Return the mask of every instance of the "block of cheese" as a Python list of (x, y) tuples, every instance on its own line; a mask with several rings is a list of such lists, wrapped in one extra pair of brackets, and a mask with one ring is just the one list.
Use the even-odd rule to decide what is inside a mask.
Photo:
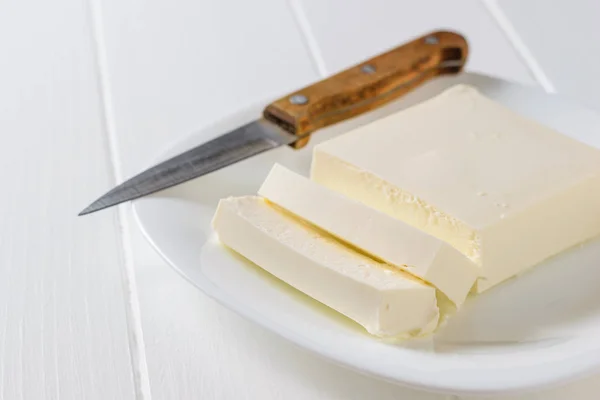
[(371, 334), (383, 337), (406, 337), (423, 335), (433, 332), (437, 326), (439, 314), (435, 288), (396, 268), (390, 267), (352, 250), (325, 233), (319, 231), (282, 210), (269, 205), (264, 199), (255, 196), (221, 199), (213, 221), (213, 226), (221, 242), (286, 283), (362, 325)]
[(314, 151), (311, 178), (321, 184), (406, 222), (447, 242), (469, 257), (481, 267), (476, 290), (481, 292), (568, 248), (600, 234), (600, 151), (525, 118), (479, 93), (475, 88), (465, 85), (457, 85), (429, 100), (318, 145)]
[(446, 243), (401, 221), (327, 188), (277, 164), (272, 169), (258, 192), (262, 196), (291, 213), (311, 223), (365, 253), (390, 265), (396, 266), (430, 283), (441, 291), (458, 307), (463, 303), (478, 275), (478, 267), (464, 255)]

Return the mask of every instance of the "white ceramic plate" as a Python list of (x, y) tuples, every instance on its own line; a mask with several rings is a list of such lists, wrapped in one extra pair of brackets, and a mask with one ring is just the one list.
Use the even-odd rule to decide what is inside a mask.
[[(357, 325), (286, 285), (219, 245), (211, 230), (210, 223), (217, 201), (225, 196), (254, 194), (274, 162), (279, 162), (299, 172), (307, 173), (311, 156), (310, 147), (299, 151), (281, 148), (155, 195), (136, 201), (133, 206), (138, 222), (147, 238), (168, 263), (195, 286), (227, 307), (298, 345), (336, 363), (376, 377), (418, 388), (459, 394), (511, 392), (542, 387), (579, 377), (598, 369), (600, 362), (600, 240), (595, 240), (552, 259), (520, 277), (467, 302), (466, 307), (433, 339), (401, 343), (390, 343), (370, 337)], [(441, 78), (429, 83), (386, 108), (315, 134), (311, 145), (345, 131), (350, 128), (425, 99), (458, 82), (465, 82), (477, 86), (483, 93), (521, 113), (589, 144), (600, 146), (600, 116), (556, 96), (546, 94), (538, 90), (475, 74), (464, 74), (458, 77)], [(186, 149), (259, 116), (262, 108), (257, 106), (179, 142), (164, 157)]]

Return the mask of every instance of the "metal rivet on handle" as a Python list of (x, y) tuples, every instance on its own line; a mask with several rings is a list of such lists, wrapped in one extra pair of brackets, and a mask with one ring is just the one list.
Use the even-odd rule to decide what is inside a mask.
[(369, 74), (375, 73), (376, 71), (376, 67), (370, 64), (366, 64), (361, 67), (361, 71), (364, 73)]
[(307, 103), (308, 103), (308, 98), (305, 96), (301, 94), (298, 94), (294, 95), (289, 98), (290, 103), (294, 104), (295, 105), (303, 105)]
[(425, 43), (430, 45), (434, 45), (439, 43), (439, 39), (435, 36), (431, 35), (433, 36), (428, 36), (424, 39)]

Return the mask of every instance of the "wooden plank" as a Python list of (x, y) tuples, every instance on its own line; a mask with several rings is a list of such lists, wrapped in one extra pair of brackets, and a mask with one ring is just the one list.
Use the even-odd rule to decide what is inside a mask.
[(536, 82), (531, 76), (508, 40), (484, 7), (478, 0), (451, 2), (440, 0), (427, 0), (415, 2), (403, 1), (372, 0), (367, 2), (338, 0), (292, 0), (313, 49), (314, 56), (323, 73), (333, 73), (411, 38), (419, 36), (429, 31), (441, 29), (455, 30), (462, 33), (469, 40), (470, 52), (467, 69), (501, 77), (507, 79), (532, 85)]
[[(317, 78), (291, 12), (283, 2), (270, 0), (259, 2), (179, 2), (177, 7), (168, 7), (159, 2), (147, 2), (142, 9), (133, 1), (103, 1), (99, 17), (102, 21), (105, 75), (108, 79), (110, 125), (117, 142), (122, 176), (127, 176), (141, 167), (177, 137), (221, 118), (238, 109), (261, 99), (271, 99)], [(323, 379), (321, 384), (312, 384), (309, 379), (295, 376), (305, 370), (339, 375), (339, 370), (296, 350), (286, 343), (247, 323), (204, 296), (169, 269), (133, 227), (131, 240), (133, 250), (151, 394), (153, 398), (205, 399), (250, 398), (280, 398), (291, 392), (290, 398), (324, 398), (323, 390), (337, 390), (333, 383)], [(368, 383), (364, 390), (373, 387), (370, 379), (362, 378)]]
[(112, 182), (106, 149), (92, 42), (85, 3), (77, 0), (4, 2), (0, 14), (0, 129), (4, 143), (0, 148), (0, 180), (3, 185), (3, 194), (0, 198), (0, 399), (130, 399), (136, 396), (129, 345), (126, 312), (127, 300), (122, 287), (120, 241), (114, 212), (79, 220), (75, 215), (90, 199)]

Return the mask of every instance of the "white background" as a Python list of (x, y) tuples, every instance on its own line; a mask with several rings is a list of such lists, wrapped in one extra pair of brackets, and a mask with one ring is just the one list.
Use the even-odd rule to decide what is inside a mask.
[[(0, 399), (387, 399), (442, 400), (456, 397), (418, 392), (374, 380), (326, 363), (220, 307), (171, 271), (142, 238), (126, 205), (84, 218), (74, 217), (79, 210), (116, 183), (138, 171), (173, 140), (257, 101), (272, 99), (430, 30), (450, 27), (466, 35), (472, 48), (468, 69), (558, 92), (600, 110), (600, 81), (596, 72), (600, 63), (600, 3), (593, 0), (546, 1), (542, 0), (418, 0), (0, 0), (0, 212)], [(559, 388), (501, 399), (587, 400), (599, 398), (600, 375)]]

